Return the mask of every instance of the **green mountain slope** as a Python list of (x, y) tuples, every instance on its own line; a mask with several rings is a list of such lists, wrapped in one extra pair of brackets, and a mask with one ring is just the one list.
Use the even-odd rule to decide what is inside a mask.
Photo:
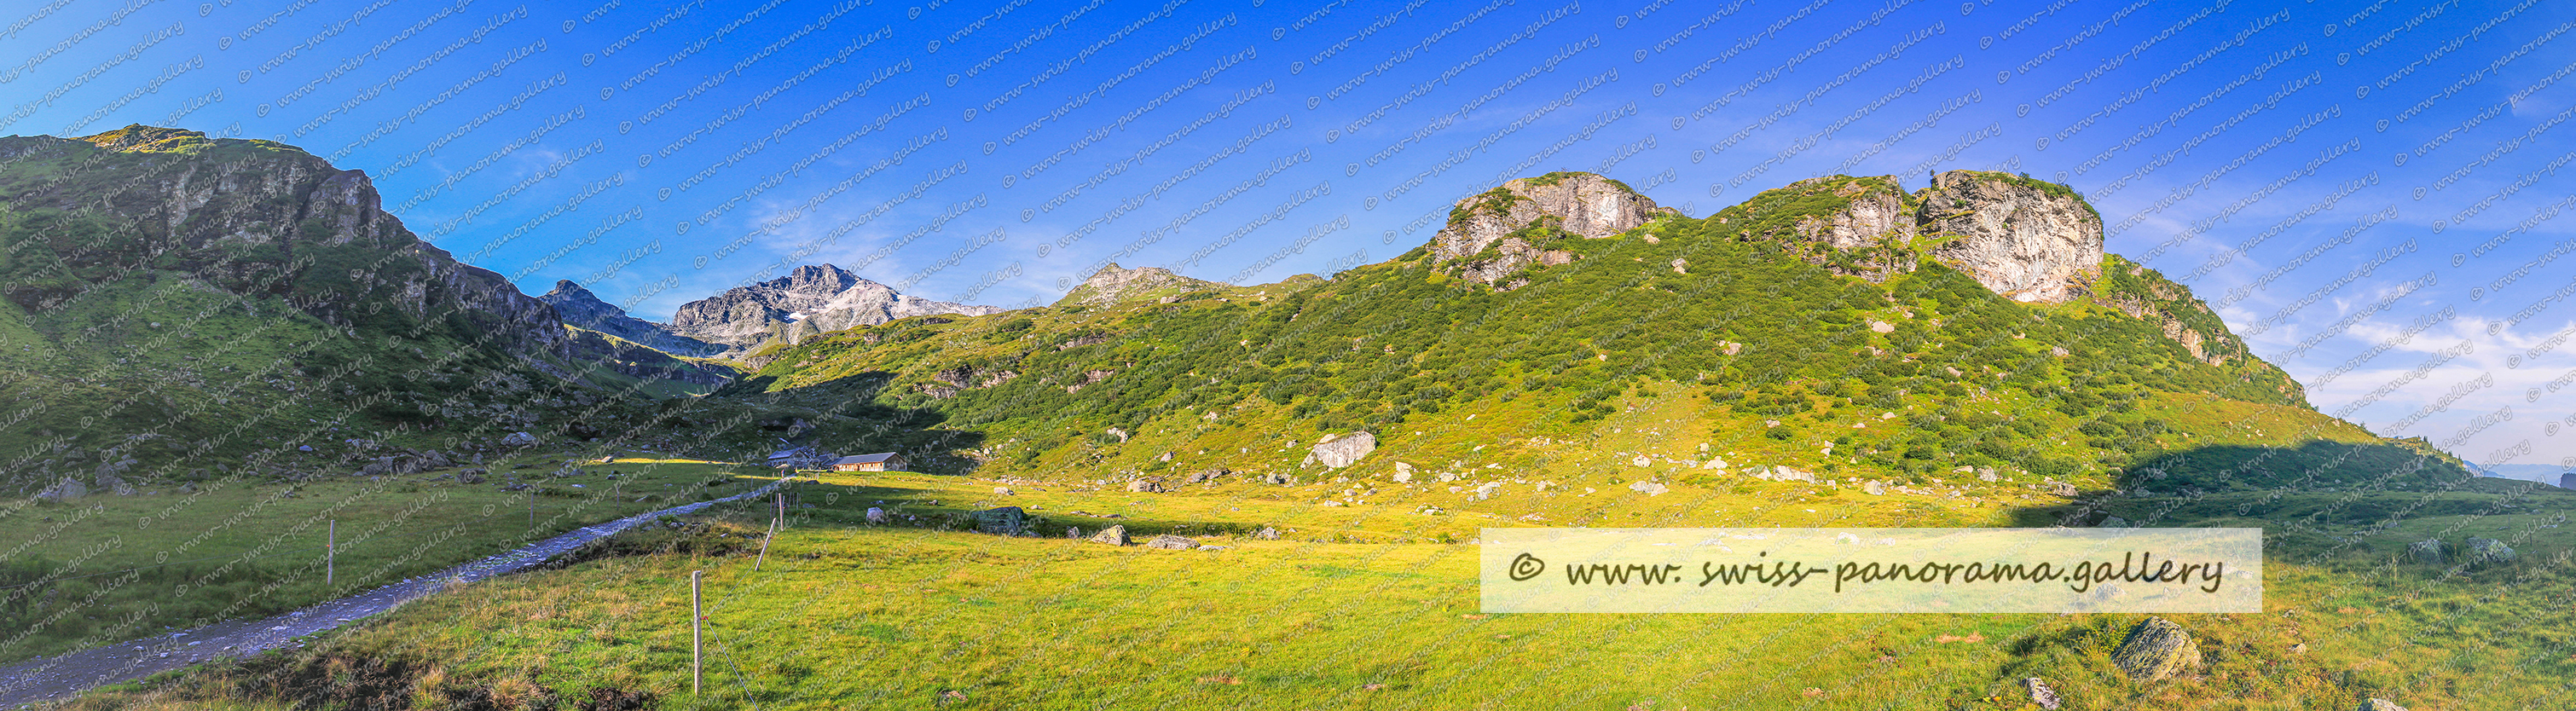
[[(2011, 176), (1953, 172), (1944, 181), (1985, 186), (1906, 195), (1888, 178), (1823, 178), (1764, 193), (1706, 218), (1676, 217), (1639, 202), (1631, 229), (1595, 237), (1567, 229), (1567, 216), (1548, 211), (1522, 224), (1478, 227), (1475, 222), (1514, 211), (1508, 191), (1469, 198), (1435, 244), (1324, 280), (1202, 290), (1098, 306), (1069, 303), (984, 317), (916, 317), (762, 352), (756, 376), (718, 394), (804, 410), (820, 420), (812, 441), (836, 448), (871, 449), (869, 418), (844, 416), (856, 402), (939, 415), (938, 429), (976, 435), (979, 448), (914, 452), (948, 471), (975, 469), (987, 475), (1118, 479), (1217, 469), (1289, 477), (1324, 474), (1303, 446), (1329, 434), (1370, 431), (1381, 448), (1350, 471), (1381, 477), (1416, 468), (1457, 473), (1486, 466), (1560, 474), (1654, 462), (1651, 476), (1701, 480), (1748, 475), (1747, 466), (1785, 466), (1826, 478), (1922, 485), (1991, 469), (1995, 485), (2118, 487), (2114, 473), (2169, 453), (2220, 445), (2283, 446), (2318, 440), (2375, 444), (2371, 434), (2313, 411), (2284, 372), (2253, 357), (2184, 287), (2100, 250), (2099, 218), (2067, 189)], [(2011, 271), (2032, 266), (1978, 261), (1981, 241), (2025, 239), (2008, 231), (2053, 218), (2091, 226), (2092, 263), (2047, 280)], [(2009, 211), (1996, 234), (1978, 233), (1979, 211)], [(2452, 460), (2428, 454), (2440, 477), (2467, 476)], [(2009, 296), (1986, 280), (2025, 279)]]

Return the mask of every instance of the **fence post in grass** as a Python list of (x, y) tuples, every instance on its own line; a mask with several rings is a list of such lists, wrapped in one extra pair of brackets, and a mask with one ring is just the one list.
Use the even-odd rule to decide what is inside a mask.
[(692, 655), (693, 695), (700, 694), (702, 683), (702, 628), (703, 616), (700, 593), (700, 582), (703, 571), (693, 571), (691, 575), (692, 609)]

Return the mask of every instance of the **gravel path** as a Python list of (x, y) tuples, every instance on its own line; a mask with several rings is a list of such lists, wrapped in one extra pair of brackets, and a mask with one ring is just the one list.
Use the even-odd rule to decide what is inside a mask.
[(523, 570), (589, 543), (662, 517), (694, 513), (714, 504), (767, 495), (784, 482), (776, 482), (760, 489), (724, 498), (655, 511), (574, 530), (540, 542), (423, 577), (407, 579), (368, 592), (264, 619), (230, 621), (143, 639), (0, 667), (0, 708), (60, 700), (90, 688), (128, 681), (220, 657), (246, 657), (273, 649), (303, 647), (298, 638), (336, 628), (443, 589), (452, 579), (469, 583)]

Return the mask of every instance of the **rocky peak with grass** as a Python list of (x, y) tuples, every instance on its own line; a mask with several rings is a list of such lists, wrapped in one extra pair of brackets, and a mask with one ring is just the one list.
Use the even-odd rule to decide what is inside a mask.
[(2067, 186), (1998, 172), (1955, 170), (1935, 175), (1932, 185), (1919, 193), (1921, 233), (1936, 240), (1932, 258), (1971, 277), (1994, 292), (2021, 302), (2064, 303), (2084, 294), (2081, 283), (2099, 270), (2105, 256), (2102, 220), (2095, 210)]
[(559, 280), (552, 290), (535, 298), (555, 306), (565, 324), (613, 336), (676, 355), (693, 356), (708, 356), (723, 351), (722, 347), (670, 332), (667, 325), (634, 318), (623, 309), (600, 299), (588, 289), (570, 280)]
[(1562, 264), (1574, 258), (1570, 252), (1548, 248), (1560, 238), (1604, 239), (1632, 230), (1660, 217), (1679, 216), (1678, 210), (1661, 206), (1619, 181), (1584, 172), (1556, 172), (1530, 178), (1514, 179), (1488, 191), (1456, 202), (1448, 223), (1427, 246), (1436, 261), (1457, 261), (1460, 274), (1479, 283), (1496, 284), (1531, 264)]
[(675, 334), (747, 351), (772, 341), (799, 342), (808, 336), (865, 325), (874, 325), (908, 317), (935, 314), (986, 315), (1002, 311), (995, 307), (936, 301), (905, 294), (831, 264), (799, 266), (783, 277), (727, 290), (712, 297), (682, 304), (669, 327)]
[(1057, 302), (1058, 306), (1078, 305), (1103, 306), (1140, 299), (1176, 296), (1183, 293), (1226, 288), (1227, 284), (1184, 277), (1161, 267), (1122, 268), (1114, 262), (1106, 265), (1073, 289)]
[(0, 201), (32, 228), (12, 238), (18, 268), (9, 270), (5, 297), (32, 313), (62, 308), (105, 283), (153, 272), (179, 274), (235, 296), (282, 296), (297, 309), (346, 330), (366, 322), (464, 320), (491, 345), (513, 353), (562, 355), (568, 345), (552, 306), (522, 294), (498, 273), (460, 263), (443, 250), (420, 239), (380, 206), (379, 195), (364, 171), (340, 169), (295, 147), (266, 140), (216, 139), (197, 131), (136, 125), (74, 140), (42, 136), (0, 138)]

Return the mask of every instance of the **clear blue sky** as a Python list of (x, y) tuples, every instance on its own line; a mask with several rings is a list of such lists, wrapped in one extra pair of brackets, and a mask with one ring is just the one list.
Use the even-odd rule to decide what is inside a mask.
[(1556, 170), (1597, 170), (1697, 216), (1796, 179), (1836, 173), (1891, 175), (1920, 188), (1929, 169), (1998, 168), (2066, 182), (2091, 198), (2113, 228), (2108, 247), (2189, 284), (2262, 354), (2309, 385), (2313, 403), (2385, 434), (2426, 437), (2476, 462), (2576, 464), (2576, 243), (2576, 198), (2555, 171), (2574, 158), (2576, 6), (2542, 2), (1906, 2), (1902, 0), (1368, 3), (1267, 0), (580, 2), (24, 2), (0, 15), (0, 133), (81, 135), (139, 122), (284, 141), (373, 175), (387, 207), (427, 239), (536, 293), (573, 278), (646, 318), (666, 319), (678, 304), (802, 264), (832, 262), (925, 297), (1012, 306), (1049, 302), (1102, 263), (1169, 266), (1195, 277), (1252, 284), (1390, 258), (1429, 239), (1451, 202), (1508, 178)]

